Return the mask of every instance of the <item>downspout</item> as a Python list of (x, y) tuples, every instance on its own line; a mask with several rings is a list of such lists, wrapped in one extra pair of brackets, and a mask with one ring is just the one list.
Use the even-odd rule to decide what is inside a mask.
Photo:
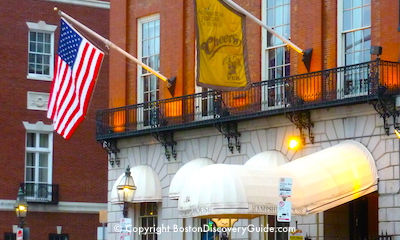
[[(186, 220), (184, 217), (182, 221), (183, 229), (185, 229), (186, 225)], [(186, 236), (185, 231), (182, 231), (182, 240), (186, 240)]]
[(319, 240), (319, 213), (318, 214), (317, 212), (316, 217), (317, 228), (316, 235), (317, 233), (316, 240)]
[[(267, 220), (268, 215), (264, 215), (262, 219), (265, 227), (266, 226), (267, 226), (268, 223)], [(263, 239), (266, 240), (267, 240), (267, 231), (263, 231)]]

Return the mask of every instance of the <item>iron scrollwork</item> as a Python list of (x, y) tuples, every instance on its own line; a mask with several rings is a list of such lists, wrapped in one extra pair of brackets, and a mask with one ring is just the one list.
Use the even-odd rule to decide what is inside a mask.
[(177, 155), (177, 153), (175, 147), (178, 144), (174, 141), (173, 136), (173, 132), (171, 131), (160, 131), (162, 132), (157, 132), (153, 133), (153, 136), (164, 146), (165, 150), (165, 155), (168, 161), (170, 161), (171, 155), (176, 161)]
[[(239, 140), (240, 134), (237, 129), (237, 123), (235, 122), (223, 122), (215, 125), (218, 130), (228, 139), (228, 147), (231, 153), (233, 153), (234, 147), (235, 146), (237, 151), (240, 153), (241, 146)], [(232, 142), (232, 138), (236, 139), (235, 140), (235, 143)]]
[(118, 166), (119, 166), (120, 162), (119, 158), (117, 157), (117, 153), (120, 151), (117, 146), (116, 140), (107, 140), (109, 141), (104, 140), (103, 142), (102, 140), (102, 147), (107, 151), (108, 155), (108, 159), (110, 163), (110, 164), (113, 168), (115, 164)]
[(310, 143), (314, 144), (314, 135), (312, 131), (313, 126), (314, 128), (314, 124), (311, 120), (310, 113), (309, 111), (296, 111), (291, 113), (287, 113), (286, 116), (290, 121), (296, 125), (300, 132), (300, 137), (303, 145), (305, 145), (306, 141), (306, 134), (304, 133), (304, 129), (308, 129), (308, 136)]
[(395, 128), (398, 127), (397, 124), (397, 120), (396, 120), (399, 115), (399, 111), (397, 111), (395, 101), (395, 99), (391, 97), (381, 97), (371, 103), (373, 104), (375, 110), (379, 113), (381, 118), (383, 119), (384, 125), (384, 130), (387, 135), (389, 135), (389, 131), (390, 125), (388, 122), (388, 118), (391, 117), (393, 118), (393, 123)]

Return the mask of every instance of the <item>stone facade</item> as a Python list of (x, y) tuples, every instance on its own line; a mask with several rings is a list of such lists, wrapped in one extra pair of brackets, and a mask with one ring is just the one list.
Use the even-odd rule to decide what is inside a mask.
[[(239, 153), (235, 148), (233, 154), (228, 150), (226, 138), (215, 128), (195, 129), (175, 133), (174, 138), (177, 143), (177, 159), (168, 161), (164, 154), (164, 148), (151, 136), (131, 138), (118, 141), (119, 152), (118, 157), (121, 161), (120, 167), (109, 168), (109, 193), (113, 186), (116, 178), (122, 174), (127, 165), (134, 166), (142, 164), (149, 165), (157, 172), (162, 185), (163, 201), (159, 205), (159, 224), (170, 225), (185, 226), (196, 225), (197, 219), (182, 219), (177, 210), (177, 201), (168, 199), (169, 186), (174, 175), (183, 165), (193, 159), (204, 157), (210, 158), (217, 163), (234, 164), (243, 164), (250, 158), (260, 152), (268, 150), (278, 150), (287, 156), (291, 161), (337, 144), (342, 141), (351, 139), (358, 141), (367, 147), (375, 159), (379, 175), (379, 210), (377, 209), (379, 217), (379, 232), (386, 232), (391, 235), (400, 235), (399, 180), (399, 140), (393, 133), (388, 136), (384, 131), (382, 119), (370, 103), (316, 110), (311, 111), (311, 119), (314, 124), (312, 131), (315, 137), (314, 145), (306, 138), (307, 144), (300, 150), (289, 150), (287, 141), (290, 136), (299, 135), (299, 130), (283, 115), (242, 122), (238, 126), (241, 148)], [(294, 216), (290, 225), (296, 226), (313, 239), (324, 239), (324, 213), (305, 216)], [(109, 238), (114, 240), (117, 234), (112, 229), (122, 216), (120, 206), (109, 204)], [(178, 233), (170, 232), (159, 235), (157, 239), (198, 239), (196, 233)], [(232, 239), (264, 239), (262, 233), (248, 233), (232, 235)], [(263, 218), (249, 220), (241, 220), (234, 226), (263, 225)], [(131, 205), (130, 216), (135, 218), (135, 205)]]

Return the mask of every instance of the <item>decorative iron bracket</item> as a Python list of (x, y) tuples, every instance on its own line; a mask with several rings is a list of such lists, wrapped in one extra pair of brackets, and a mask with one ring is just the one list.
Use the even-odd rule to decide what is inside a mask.
[[(178, 144), (174, 141), (173, 136), (173, 131), (163, 131), (161, 132), (156, 132), (152, 134), (164, 147), (165, 149), (165, 155), (168, 161), (170, 161), (171, 155), (176, 161), (177, 155), (177, 153), (175, 147)], [(170, 147), (171, 151), (169, 149)]]
[(375, 110), (379, 113), (381, 118), (383, 118), (384, 126), (384, 130), (387, 135), (389, 135), (389, 130), (390, 126), (387, 119), (390, 117), (394, 118), (393, 119), (393, 123), (395, 128), (399, 127), (396, 119), (397, 119), (400, 113), (396, 110), (395, 99), (391, 97), (381, 97), (376, 100), (372, 101)]
[(304, 129), (308, 129), (308, 136), (309, 140), (313, 145), (314, 143), (314, 135), (312, 131), (313, 126), (314, 128), (314, 124), (311, 120), (309, 111), (296, 111), (291, 113), (287, 113), (286, 116), (290, 121), (296, 125), (300, 132), (300, 137), (303, 145), (307, 144), (306, 143), (306, 134), (304, 133)]
[[(234, 147), (235, 146), (237, 151), (240, 153), (241, 146), (239, 140), (240, 134), (237, 129), (237, 123), (235, 122), (223, 122), (215, 125), (218, 130), (228, 139), (228, 147), (231, 153), (233, 153)], [(235, 140), (235, 143), (232, 143), (232, 138), (236, 139)]]
[(115, 163), (118, 167), (120, 163), (119, 157), (118, 159), (117, 154), (120, 151), (117, 146), (116, 140), (112, 140), (114, 139), (106, 141), (107, 140), (103, 140), (102, 143), (102, 147), (107, 151), (108, 155), (108, 159), (112, 168), (113, 168)]

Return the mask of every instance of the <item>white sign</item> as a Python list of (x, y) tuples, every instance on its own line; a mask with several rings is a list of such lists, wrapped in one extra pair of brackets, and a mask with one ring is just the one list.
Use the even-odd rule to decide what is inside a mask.
[(290, 222), (291, 220), (291, 215), (292, 203), (289, 201), (279, 201), (278, 204), (277, 221), (280, 222)]
[(292, 178), (280, 178), (279, 183), (279, 196), (283, 198), (291, 197), (292, 191)]
[(130, 236), (132, 231), (131, 232), (132, 224), (132, 219), (130, 218), (122, 218), (120, 219), (120, 223), (121, 231), (118, 240), (130, 240)]
[(17, 231), (16, 236), (16, 240), (23, 240), (23, 229), (22, 228), (18, 228)]

